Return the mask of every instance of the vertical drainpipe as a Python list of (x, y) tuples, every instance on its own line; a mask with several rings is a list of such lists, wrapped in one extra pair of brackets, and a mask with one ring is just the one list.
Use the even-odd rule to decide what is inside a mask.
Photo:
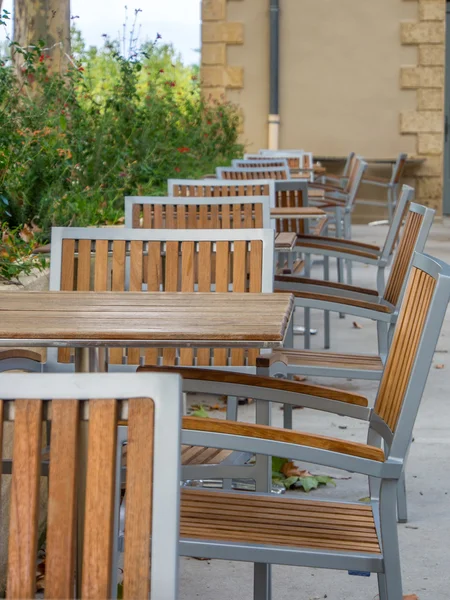
[(279, 9), (279, 0), (269, 0), (270, 2), (270, 88), (269, 92), (270, 98), (268, 124), (268, 149), (275, 150), (279, 149), (279, 130), (280, 126), (279, 103), (279, 32), (280, 28)]

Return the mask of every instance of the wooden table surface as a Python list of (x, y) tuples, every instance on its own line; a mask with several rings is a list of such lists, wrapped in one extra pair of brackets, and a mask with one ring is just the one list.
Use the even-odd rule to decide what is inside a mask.
[(281, 347), (293, 309), (293, 298), (290, 294), (196, 293), (142, 292), (38, 292), (0, 293), (0, 346), (69, 346), (74, 347), (97, 346), (137, 346), (141, 347), (186, 346), (222, 346)]

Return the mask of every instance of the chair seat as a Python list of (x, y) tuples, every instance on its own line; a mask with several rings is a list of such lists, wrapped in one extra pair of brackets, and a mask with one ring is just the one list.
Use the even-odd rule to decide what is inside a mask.
[(290, 366), (310, 366), (348, 369), (357, 370), (364, 370), (383, 371), (383, 364), (381, 358), (377, 355), (353, 354), (322, 352), (317, 352), (309, 350), (296, 350), (290, 351), (284, 349), (281, 353)]
[(228, 450), (196, 446), (191, 446), (183, 445), (182, 448), (181, 461), (183, 466), (190, 465), (213, 464), (219, 464), (229, 457), (233, 452), (232, 450)]
[(236, 543), (250, 543), (274, 546), (287, 546), (299, 548), (316, 548), (320, 550), (356, 552), (381, 554), (373, 513), (371, 506), (357, 503), (342, 503), (304, 500), (288, 496), (284, 497), (256, 494), (243, 494), (213, 491), (185, 489), (182, 491), (180, 535), (182, 539), (211, 540)]

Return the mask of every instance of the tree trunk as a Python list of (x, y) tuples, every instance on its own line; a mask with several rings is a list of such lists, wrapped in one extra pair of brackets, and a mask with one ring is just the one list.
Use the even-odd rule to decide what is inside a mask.
[[(36, 44), (39, 40), (43, 40), (45, 44), (44, 54), (51, 56), (51, 70), (56, 71), (61, 70), (66, 62), (65, 55), (70, 53), (70, 0), (14, 0), (14, 41), (18, 42), (21, 47), (26, 47)], [(16, 54), (16, 59), (20, 61), (20, 55)]]

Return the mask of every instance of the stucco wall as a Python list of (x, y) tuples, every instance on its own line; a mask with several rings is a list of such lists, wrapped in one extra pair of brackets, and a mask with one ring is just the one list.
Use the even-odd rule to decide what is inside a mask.
[[(441, 211), (442, 205), (443, 92), (444, 83), (445, 0), (280, 0), (280, 148), (301, 147), (318, 154), (345, 155), (352, 150), (368, 158), (395, 157), (400, 151), (426, 158), (425, 164), (407, 175), (413, 176), (418, 200)], [(242, 115), (242, 140), (251, 152), (267, 146), (267, 130), (269, 86), (269, 0), (203, 0), (202, 67), (202, 84), (205, 92), (215, 98), (224, 98), (238, 105)]]

